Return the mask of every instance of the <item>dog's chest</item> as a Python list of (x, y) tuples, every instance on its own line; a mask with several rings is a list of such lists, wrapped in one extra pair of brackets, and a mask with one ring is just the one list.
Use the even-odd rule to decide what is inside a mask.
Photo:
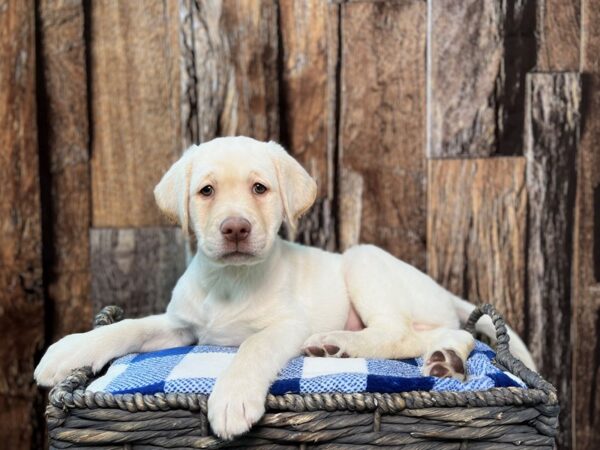
[(238, 346), (247, 338), (259, 331), (266, 326), (262, 305), (253, 298), (233, 298), (223, 293), (214, 292), (208, 295), (201, 303), (196, 310), (196, 317), (194, 317), (194, 331), (199, 344)]

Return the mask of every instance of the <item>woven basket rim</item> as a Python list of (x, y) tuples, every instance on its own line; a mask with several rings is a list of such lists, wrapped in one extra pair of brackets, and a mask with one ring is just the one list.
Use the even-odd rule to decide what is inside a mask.
[[(482, 304), (474, 310), (465, 326), (466, 330), (474, 333), (476, 323), (483, 314), (490, 316), (495, 326), (497, 342), (495, 364), (522, 379), (529, 388), (502, 387), (481, 391), (413, 391), (394, 393), (325, 393), (268, 395), (266, 401), (267, 411), (288, 411), (297, 412), (323, 410), (330, 411), (378, 411), (384, 414), (396, 412), (405, 409), (415, 409), (439, 407), (454, 407), (519, 406), (546, 406), (550, 408), (558, 408), (556, 389), (539, 375), (528, 368), (509, 351), (509, 338), (504, 320), (491, 304)], [(85, 390), (94, 377), (90, 367), (84, 367), (73, 371), (69, 376), (50, 391), (48, 407), (46, 413), (49, 419), (49, 429), (59, 425), (71, 408), (117, 408), (131, 412), (178, 409), (207, 412), (208, 395), (192, 393), (118, 394), (91, 392)], [(96, 316), (95, 326), (107, 325), (122, 319), (124, 311), (116, 306), (107, 306)]]

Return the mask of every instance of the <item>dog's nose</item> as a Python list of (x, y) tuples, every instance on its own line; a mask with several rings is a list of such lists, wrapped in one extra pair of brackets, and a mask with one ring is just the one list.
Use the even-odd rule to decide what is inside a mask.
[(251, 225), (249, 221), (243, 218), (239, 217), (229, 217), (224, 220), (220, 226), (220, 230), (222, 234), (227, 240), (235, 242), (244, 240), (248, 237), (251, 231)]

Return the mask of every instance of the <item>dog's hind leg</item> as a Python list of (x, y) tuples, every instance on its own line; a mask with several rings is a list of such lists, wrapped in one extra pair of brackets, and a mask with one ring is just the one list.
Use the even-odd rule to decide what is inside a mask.
[(423, 356), (427, 363), (424, 368), (425, 375), (464, 377), (464, 362), (473, 347), (473, 338), (466, 332), (458, 330), (458, 318), (451, 302), (452, 295), (438, 285), (428, 276), (380, 249), (372, 246), (358, 246), (344, 253), (343, 266), (347, 290), (352, 304), (366, 328), (360, 331), (332, 331), (313, 335), (305, 342), (303, 349), (306, 354), (316, 356), (390, 358), (396, 359)]

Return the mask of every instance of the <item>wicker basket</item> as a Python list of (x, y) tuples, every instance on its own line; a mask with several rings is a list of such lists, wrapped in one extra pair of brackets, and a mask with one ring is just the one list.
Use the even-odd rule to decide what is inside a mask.
[[(512, 356), (508, 350), (508, 338), (504, 322), (491, 305), (483, 305), (474, 311), (465, 328), (472, 332), (476, 321), (485, 313), (491, 316), (497, 330), (496, 365), (515, 374), (525, 381), (530, 388), (498, 388), (475, 392), (408, 392), (393, 394), (361, 393), (351, 394), (269, 395), (266, 402), (267, 412), (263, 418), (250, 432), (234, 441), (225, 442), (211, 434), (207, 418), (207, 396), (194, 394), (116, 395), (84, 391), (92, 376), (89, 368), (78, 369), (50, 392), (47, 412), (50, 448), (154, 449), (173, 448), (195, 449), (202, 448), (243, 448), (280, 449), (288, 448), (311, 449), (358, 449), (383, 447), (405, 449), (500, 449), (504, 448), (553, 449), (559, 410), (555, 388)], [(96, 318), (96, 326), (108, 324), (121, 319), (122, 311), (116, 307), (106, 307)]]

